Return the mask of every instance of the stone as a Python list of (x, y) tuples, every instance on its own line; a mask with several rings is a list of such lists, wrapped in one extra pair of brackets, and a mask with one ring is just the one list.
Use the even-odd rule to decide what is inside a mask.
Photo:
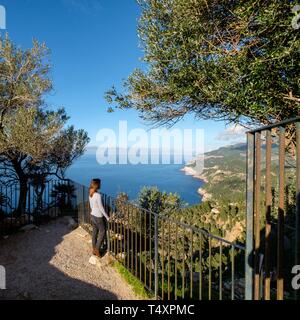
[(126, 257), (124, 253), (119, 253), (116, 255), (116, 259), (119, 260), (125, 260), (125, 256)]
[(89, 262), (90, 264), (95, 266), (99, 268), (101, 268), (111, 264), (113, 261), (113, 260), (112, 256), (108, 253), (104, 256), (105, 257), (99, 258), (95, 256), (91, 256), (89, 260)]
[(89, 263), (93, 265), (97, 265), (98, 260), (96, 256), (91, 256), (89, 260)]

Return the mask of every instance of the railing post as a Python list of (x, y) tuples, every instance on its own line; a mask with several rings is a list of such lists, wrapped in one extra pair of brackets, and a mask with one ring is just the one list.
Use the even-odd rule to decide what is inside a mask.
[(271, 173), (272, 157), (272, 139), (271, 130), (267, 130), (266, 135), (266, 171), (265, 177), (266, 175), (265, 182), (265, 260), (265, 272), (264, 295), (264, 300), (271, 300), (271, 274), (270, 270), (271, 244), (271, 222), (272, 200), (272, 177)]
[(68, 216), (72, 215), (71, 214), (69, 210), (70, 210), (70, 207), (69, 206), (71, 203), (70, 191), (71, 185), (69, 178), (67, 181), (67, 206), (69, 213), (68, 211)]
[(254, 174), (255, 170), (254, 166), (255, 150), (255, 137), (253, 133), (248, 133), (247, 136), (247, 199), (246, 230), (246, 244), (245, 267), (245, 300), (253, 300), (253, 238), (253, 226), (254, 204)]
[[(296, 125), (296, 234), (295, 241), (296, 239), (295, 248), (295, 265), (300, 265), (300, 124), (299, 121)], [(299, 290), (296, 290), (295, 294), (295, 298), (300, 301), (300, 295)]]
[[(107, 248), (109, 254), (110, 252), (110, 248), (111, 250), (110, 245), (110, 221), (108, 221), (107, 226)], [(111, 217), (112, 207), (112, 202), (110, 196), (109, 198), (109, 205), (106, 205), (107, 215), (108, 213), (109, 218)]]
[(158, 300), (158, 215), (159, 214), (155, 213), (155, 230), (154, 234), (155, 248), (155, 299)]
[(261, 296), (261, 288), (260, 283), (261, 285), (260, 268), (260, 233), (261, 223), (260, 225), (261, 219), (261, 179), (261, 133), (257, 132), (255, 135), (255, 170), (254, 168), (255, 182), (254, 209), (254, 245), (255, 249), (254, 260), (254, 268), (255, 272), (254, 279), (254, 300), (260, 300)]
[(82, 186), (82, 217), (83, 215), (82, 223), (86, 223), (85, 207), (85, 194), (84, 196), (85, 192), (85, 188), (86, 187)]
[(279, 180), (278, 193), (279, 191), (278, 200), (278, 206), (277, 239), (277, 300), (284, 300), (284, 237), (285, 205), (285, 160), (285, 128), (280, 126), (279, 131)]
[(31, 193), (30, 186), (29, 184), (28, 191), (28, 219), (27, 223), (30, 224), (31, 222), (31, 214), (32, 216), (31, 207)]

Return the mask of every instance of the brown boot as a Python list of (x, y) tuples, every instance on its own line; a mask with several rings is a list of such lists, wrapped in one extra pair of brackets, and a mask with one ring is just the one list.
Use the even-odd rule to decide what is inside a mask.
[(94, 249), (94, 255), (100, 258), (101, 257), (100, 253), (98, 249)]

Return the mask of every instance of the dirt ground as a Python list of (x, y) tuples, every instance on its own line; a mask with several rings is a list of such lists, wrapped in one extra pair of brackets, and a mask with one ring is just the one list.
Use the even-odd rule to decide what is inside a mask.
[(138, 299), (133, 292), (131, 288), (112, 267), (106, 264), (100, 267), (90, 264), (91, 250), (90, 237), (83, 229), (79, 228), (73, 231), (72, 232), (62, 219), (41, 227), (24, 233), (19, 233), (10, 237), (5, 240), (0, 240), (0, 264), (6, 268), (6, 284), (7, 290), (0, 290), (0, 299), (43, 300), (134, 300)]

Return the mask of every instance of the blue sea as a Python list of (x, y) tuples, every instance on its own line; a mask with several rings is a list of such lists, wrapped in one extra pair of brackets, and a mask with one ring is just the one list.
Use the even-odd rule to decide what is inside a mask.
[(181, 171), (183, 165), (172, 164), (168, 165), (101, 165), (97, 163), (95, 155), (88, 154), (84, 156), (75, 162), (67, 171), (67, 177), (72, 180), (88, 186), (92, 178), (98, 178), (102, 179), (102, 192), (112, 196), (115, 196), (121, 192), (126, 192), (129, 196), (130, 200), (135, 200), (141, 188), (145, 186), (157, 186), (159, 190), (163, 191), (176, 193), (180, 195), (183, 201), (190, 205), (201, 203), (201, 198), (197, 191), (203, 184), (203, 182), (188, 175)]

